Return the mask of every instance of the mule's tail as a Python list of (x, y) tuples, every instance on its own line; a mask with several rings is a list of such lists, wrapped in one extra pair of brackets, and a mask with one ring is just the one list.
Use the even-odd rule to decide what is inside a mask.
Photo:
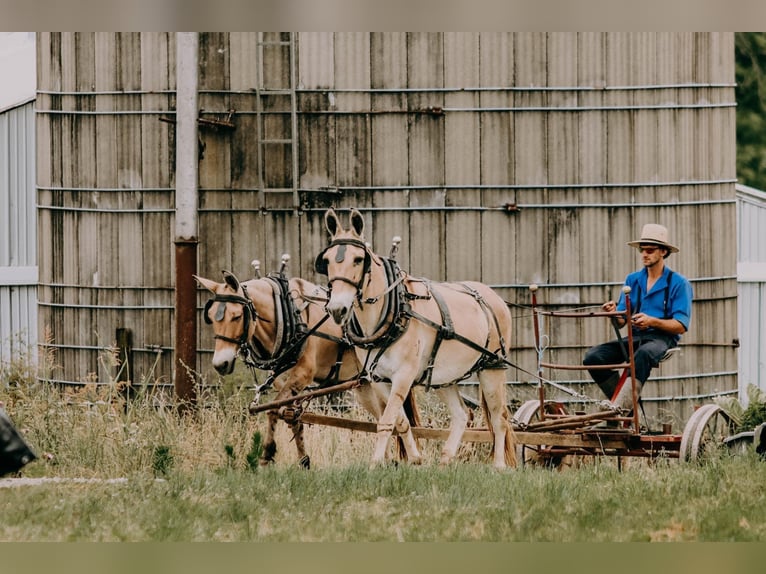
[[(404, 402), (403, 407), (409, 423), (410, 427), (421, 426), (421, 416), (420, 411), (411, 388)], [(407, 461), (407, 454), (402, 437), (397, 435), (395, 442), (396, 457), (400, 460)], [(420, 449), (420, 445), (416, 438), (416, 443)]]
[[(504, 457), (506, 465), (513, 468), (517, 467), (516, 444), (516, 438), (510, 420), (510, 415), (507, 407), (503, 412), (503, 423), (505, 436), (504, 445)], [(492, 455), (494, 455), (494, 430), (491, 423), (490, 412), (484, 396), (481, 393), (481, 403), (485, 420), (493, 439)]]

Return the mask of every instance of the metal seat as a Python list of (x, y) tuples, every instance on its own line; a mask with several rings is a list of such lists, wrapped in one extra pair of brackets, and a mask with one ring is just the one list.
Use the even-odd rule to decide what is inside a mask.
[(676, 353), (680, 351), (680, 347), (675, 347), (668, 349), (661, 359), (660, 358), (659, 363), (662, 363), (673, 357)]

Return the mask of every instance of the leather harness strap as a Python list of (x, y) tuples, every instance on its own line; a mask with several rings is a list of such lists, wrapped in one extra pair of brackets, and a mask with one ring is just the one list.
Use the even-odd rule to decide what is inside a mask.
[[(464, 283), (460, 283), (462, 292), (473, 297), (493, 324), (499, 338), (500, 348), (496, 353), (486, 349), (492, 333), (488, 333), (485, 348), (455, 331), (454, 324), (445, 299), (437, 290), (432, 289), (432, 283), (424, 279), (416, 279), (427, 287), (427, 295), (419, 295), (408, 290), (405, 279), (413, 280), (400, 270), (395, 260), (387, 258), (380, 257), (386, 272), (387, 288), (378, 296), (368, 298), (361, 302), (373, 303), (384, 297), (384, 310), (379, 323), (372, 334), (366, 336), (362, 331), (357, 318), (354, 314), (344, 328), (345, 336), (352, 345), (368, 349), (368, 353), (364, 371), (373, 372), (380, 358), (391, 345), (398, 340), (407, 329), (412, 318), (433, 328), (436, 332), (436, 339), (431, 351), (428, 365), (416, 384), (425, 384), (428, 390), (431, 386), (433, 370), (437, 354), (443, 340), (456, 340), (480, 353), (480, 358), (460, 379), (461, 381), (480, 369), (505, 368), (506, 360), (505, 344), (500, 328), (498, 318), (480, 294)], [(436, 322), (413, 310), (410, 301), (417, 300), (426, 300), (431, 298), (435, 300), (440, 311), (441, 323)], [(377, 350), (372, 357), (373, 349)]]

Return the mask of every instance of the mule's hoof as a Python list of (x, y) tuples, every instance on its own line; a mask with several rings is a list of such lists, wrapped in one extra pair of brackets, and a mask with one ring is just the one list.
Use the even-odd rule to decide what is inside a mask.
[(308, 470), (310, 469), (310, 458), (308, 455), (304, 455), (299, 461), (299, 463), (298, 463), (300, 467), (305, 469)]
[(256, 401), (252, 401), (248, 406), (248, 410), (249, 414), (253, 415), (257, 414), (257, 409), (259, 405), (260, 404)]

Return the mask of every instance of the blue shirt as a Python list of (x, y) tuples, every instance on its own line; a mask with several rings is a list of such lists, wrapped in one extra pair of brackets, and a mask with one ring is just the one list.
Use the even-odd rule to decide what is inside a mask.
[[(688, 332), (690, 326), (692, 306), (693, 292), (690, 282), (678, 272), (672, 272), (666, 265), (661, 276), (655, 283), (648, 294), (646, 288), (648, 277), (648, 272), (645, 268), (627, 275), (625, 285), (630, 287), (631, 310), (634, 314), (639, 312), (661, 319), (674, 319), (680, 322)], [(617, 311), (625, 311), (625, 294), (621, 293), (617, 307)], [(651, 328), (638, 332), (643, 333), (660, 332), (662, 331)], [(680, 339), (681, 335), (675, 335), (676, 342)], [(665, 298), (667, 292), (667, 302)]]

